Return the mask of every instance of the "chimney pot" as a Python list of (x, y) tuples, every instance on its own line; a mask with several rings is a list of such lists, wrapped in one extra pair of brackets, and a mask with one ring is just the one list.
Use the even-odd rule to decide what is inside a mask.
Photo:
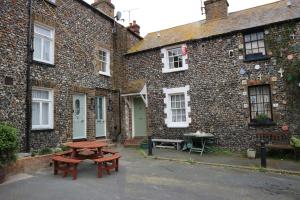
[(132, 24), (131, 22), (128, 28), (129, 29), (133, 32), (139, 35), (140, 33), (140, 26), (136, 23), (136, 19), (135, 21), (134, 19)]

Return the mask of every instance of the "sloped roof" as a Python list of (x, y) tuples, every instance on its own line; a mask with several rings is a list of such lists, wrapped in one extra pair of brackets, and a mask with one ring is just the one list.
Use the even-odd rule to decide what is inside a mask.
[[(240, 11), (231, 13), (228, 14), (227, 18), (209, 21), (203, 20), (196, 22), (183, 25), (168, 29), (163, 30), (156, 32), (150, 33), (142, 40), (128, 50), (128, 54), (142, 51), (155, 48), (192, 40), (201, 39), (232, 32), (242, 30), (253, 28), (284, 21), (300, 18), (300, 0), (292, 0), (292, 6), (288, 7), (287, 4), (287, 0), (283, 0), (276, 2)], [(158, 38), (158, 34), (160, 35)]]
[(146, 80), (140, 79), (138, 80), (128, 81), (124, 86), (122, 93), (123, 94), (131, 94), (140, 93), (144, 87), (146, 82), (144, 81)]

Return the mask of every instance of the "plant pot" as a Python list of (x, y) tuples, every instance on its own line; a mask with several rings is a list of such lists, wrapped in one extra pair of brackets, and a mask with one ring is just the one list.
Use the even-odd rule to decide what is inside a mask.
[(6, 176), (5, 171), (3, 167), (0, 167), (0, 184), (2, 184), (5, 180)]
[(144, 149), (148, 149), (148, 143), (141, 143), (140, 146), (140, 148)]
[(255, 159), (256, 155), (256, 150), (252, 149), (248, 149), (247, 152), (247, 157), (251, 159)]

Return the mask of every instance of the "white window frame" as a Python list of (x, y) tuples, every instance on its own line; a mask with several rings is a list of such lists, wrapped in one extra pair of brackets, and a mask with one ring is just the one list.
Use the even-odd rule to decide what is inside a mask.
[(187, 49), (187, 45), (185, 44), (181, 44), (183, 45), (169, 46), (171, 47), (162, 48), (161, 51), (162, 56), (163, 54), (162, 62), (164, 66), (162, 69), (163, 74), (164, 73), (168, 73), (182, 71), (188, 70), (188, 53), (185, 54), (187, 55), (182, 55), (182, 67), (178, 68), (170, 68), (169, 61), (168, 51), (173, 49), (180, 48), (182, 49), (185, 48)]
[[(106, 49), (101, 49), (103, 48), (97, 50), (97, 60), (98, 58), (99, 62), (103, 62), (106, 63), (107, 66), (105, 67), (107, 67), (106, 72), (104, 72), (100, 70), (99, 73), (99, 74), (107, 76), (110, 76), (110, 51)], [(99, 52), (102, 51), (106, 53), (107, 54), (106, 58), (107, 56), (107, 61), (104, 61), (99, 58)]]
[[(45, 91), (49, 92), (49, 98), (48, 100), (44, 99), (34, 98), (32, 96), (32, 102), (36, 102), (41, 104), (40, 105), (44, 102), (50, 103), (49, 104), (49, 112), (48, 110), (49, 116), (48, 115), (49, 120), (49, 124), (47, 125), (32, 125), (32, 130), (38, 130), (49, 129), (53, 129), (54, 113), (54, 100), (53, 95), (54, 93), (52, 89), (44, 88), (36, 88), (36, 87), (31, 90), (36, 90)], [(42, 114), (42, 110), (40, 107), (40, 120), (43, 120), (41, 119)]]
[[(190, 102), (190, 97), (188, 93), (189, 89), (190, 91), (190, 86), (188, 85), (184, 87), (174, 88), (163, 88), (163, 92), (165, 95), (164, 101), (165, 107), (164, 112), (166, 116), (165, 121), (166, 126), (169, 128), (187, 128), (191, 122), (191, 118), (190, 115), (191, 111)], [(184, 94), (185, 98), (185, 103), (186, 121), (184, 122), (172, 122), (172, 118), (171, 101), (171, 95), (175, 95), (178, 94)]]
[[(41, 59), (37, 58), (34, 57), (34, 53), (33, 55), (33, 59), (36, 61), (50, 64), (54, 64), (54, 58), (55, 40), (55, 29), (52, 27), (44, 25), (40, 23), (35, 22), (34, 27), (34, 36), (35, 38), (37, 34), (38, 35), (42, 38), (42, 41), (43, 41), (43, 38), (46, 38), (50, 40), (50, 61), (44, 60), (42, 57)], [(38, 27), (49, 30), (51, 33), (51, 37), (47, 36), (41, 34), (36, 32), (35, 29), (37, 27)], [(44, 43), (42, 42), (41, 51), (41, 55), (43, 55), (43, 47)]]

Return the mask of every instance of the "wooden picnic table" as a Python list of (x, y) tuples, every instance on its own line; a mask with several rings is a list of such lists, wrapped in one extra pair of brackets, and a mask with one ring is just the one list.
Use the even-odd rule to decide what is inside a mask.
[(83, 141), (81, 142), (74, 142), (66, 144), (66, 146), (70, 147), (72, 149), (72, 153), (71, 157), (74, 158), (78, 157), (78, 150), (86, 149), (89, 150), (95, 150), (96, 148), (96, 155), (101, 157), (102, 155), (103, 157), (102, 149), (103, 147), (107, 147), (108, 145), (107, 143), (99, 141)]
[[(202, 157), (203, 154), (206, 146), (206, 140), (210, 138), (214, 138), (216, 136), (212, 135), (214, 134), (208, 133), (197, 131), (196, 133), (192, 133), (184, 134), (184, 136), (192, 139), (195, 138), (199, 138), (201, 141), (201, 148), (199, 148), (193, 147), (193, 144), (191, 144), (192, 146), (190, 148), (190, 153), (193, 152), (199, 152)], [(193, 143), (193, 140), (190, 141)]]

